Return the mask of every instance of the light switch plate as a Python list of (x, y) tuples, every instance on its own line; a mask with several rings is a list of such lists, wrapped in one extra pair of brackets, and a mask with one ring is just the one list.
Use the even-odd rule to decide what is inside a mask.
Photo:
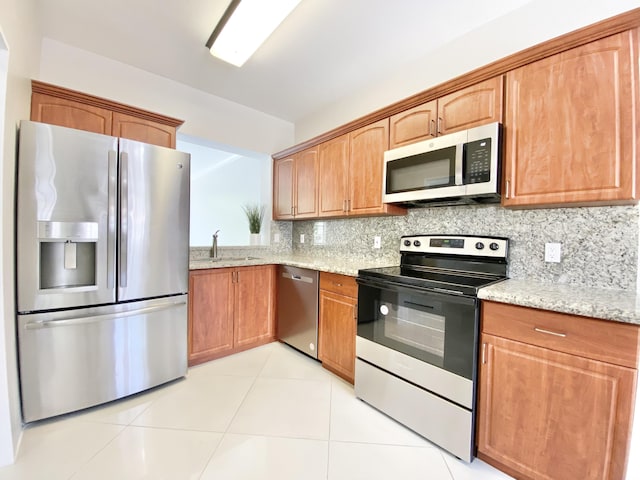
[(305, 236), (304, 234), (300, 234), (300, 243), (303, 244), (305, 243)]
[(380, 249), (381, 247), (381, 237), (379, 236), (374, 236), (374, 240), (373, 247), (375, 249)]
[(273, 239), (274, 243), (276, 243), (276, 244), (280, 242), (280, 235), (279, 233), (275, 233)]

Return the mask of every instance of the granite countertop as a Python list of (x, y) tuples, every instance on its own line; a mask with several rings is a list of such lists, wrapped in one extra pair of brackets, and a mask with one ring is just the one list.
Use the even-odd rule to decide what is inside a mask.
[(480, 289), (478, 296), (481, 299), (577, 315), (640, 325), (640, 296), (634, 291), (584, 287), (566, 284), (549, 284), (517, 279), (511, 279)]
[[(519, 279), (510, 279), (481, 289), (477, 295), (480, 299), (600, 319), (640, 325), (640, 296), (634, 291), (583, 287), (569, 284), (551, 284)], [(327, 257), (310, 257), (298, 255), (276, 255), (268, 253), (259, 257), (249, 256), (237, 256), (231, 257), (223, 255), (215, 260), (209, 258), (191, 259), (189, 266), (190, 270), (261, 265), (280, 264), (353, 276), (357, 276), (358, 269), (382, 267), (392, 265), (391, 261), (378, 259)]]
[(357, 276), (358, 269), (382, 267), (392, 265), (388, 260), (367, 259), (357, 258), (344, 258), (334, 257), (328, 258), (314, 257), (310, 257), (298, 255), (276, 255), (268, 254), (260, 257), (249, 256), (241, 257), (226, 257), (223, 255), (215, 260), (209, 258), (197, 259), (191, 259), (189, 263), (189, 269), (194, 270), (216, 268), (248, 266), (260, 265), (279, 264), (353, 276)]

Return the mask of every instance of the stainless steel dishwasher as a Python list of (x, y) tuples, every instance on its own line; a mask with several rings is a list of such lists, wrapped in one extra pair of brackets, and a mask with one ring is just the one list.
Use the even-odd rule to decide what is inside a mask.
[(288, 266), (280, 265), (278, 269), (277, 321), (278, 338), (285, 343), (312, 357), (317, 359), (318, 325), (318, 305), (319, 275), (318, 271)]

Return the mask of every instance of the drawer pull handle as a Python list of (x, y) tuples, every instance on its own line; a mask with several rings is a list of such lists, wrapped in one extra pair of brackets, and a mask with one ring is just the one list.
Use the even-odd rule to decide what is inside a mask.
[(342, 283), (336, 282), (332, 282), (335, 286), (340, 287), (342, 286)]
[(560, 333), (547, 330), (536, 327), (534, 327), (534, 330), (537, 332), (551, 335), (561, 337), (563, 338), (567, 336), (567, 334), (565, 333)]

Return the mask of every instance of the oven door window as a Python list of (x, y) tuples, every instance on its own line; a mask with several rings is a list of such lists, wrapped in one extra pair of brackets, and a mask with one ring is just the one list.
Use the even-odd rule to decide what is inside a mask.
[(456, 146), (450, 147), (423, 153), (395, 160), (388, 160), (386, 168), (386, 194), (406, 192), (455, 185), (455, 166)]
[(374, 287), (360, 283), (359, 289), (358, 312), (358, 335), (369, 340), (469, 379), (473, 379), (476, 353), (477, 330), (476, 299), (467, 297), (419, 291), (414, 289), (399, 287)]

